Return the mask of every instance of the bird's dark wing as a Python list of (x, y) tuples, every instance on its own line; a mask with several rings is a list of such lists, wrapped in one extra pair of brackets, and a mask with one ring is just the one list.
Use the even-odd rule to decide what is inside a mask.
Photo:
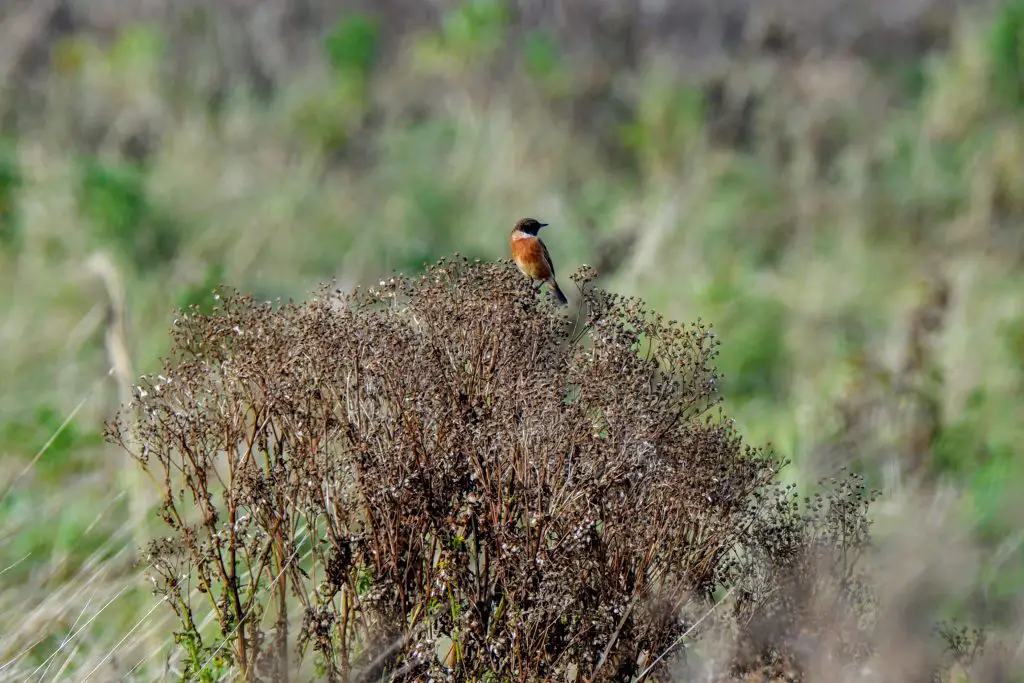
[(555, 278), (555, 269), (551, 258), (547, 248), (545, 244), (538, 238), (543, 254), (543, 256), (547, 264), (551, 274), (551, 278)]

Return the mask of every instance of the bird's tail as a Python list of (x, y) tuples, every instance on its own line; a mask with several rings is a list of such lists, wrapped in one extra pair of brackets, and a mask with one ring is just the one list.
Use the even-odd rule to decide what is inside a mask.
[(549, 282), (552, 290), (554, 294), (560, 305), (564, 306), (568, 304), (568, 301), (564, 294), (561, 290), (556, 281), (552, 278)]

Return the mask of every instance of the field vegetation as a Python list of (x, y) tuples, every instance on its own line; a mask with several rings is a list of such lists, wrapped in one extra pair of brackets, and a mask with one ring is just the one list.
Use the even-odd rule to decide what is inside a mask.
[[(587, 434), (592, 466), (611, 461), (608, 426), (595, 416), (631, 409), (621, 426), (636, 443), (670, 410), (669, 390), (656, 401), (631, 374), (595, 371), (585, 382), (574, 363), (602, 345), (622, 362), (627, 350), (656, 350), (655, 336), (714, 391), (683, 382), (690, 431), (657, 433), (676, 464), (709, 451), (714, 428), (731, 447), (695, 482), (654, 462), (624, 460), (633, 510), (615, 508), (615, 520), (636, 526), (599, 553), (551, 559), (570, 574), (542, 576), (551, 600), (582, 587), (571, 570), (607, 571), (609, 559), (657, 571), (665, 601), (632, 613), (635, 584), (588, 586), (600, 616), (590, 632), (575, 621), (560, 637), (596, 638), (596, 653), (565, 641), (531, 640), (536, 661), (510, 645), (497, 660), (482, 658), (482, 642), (493, 635), (451, 596), (440, 616), (426, 584), (360, 566), (366, 547), (353, 547), (345, 566), (358, 596), (402, 585), (408, 601), (375, 605), (375, 628), (344, 644), (310, 644), (303, 674), (379, 670), (363, 649), (410, 654), (439, 645), (435, 674), (513, 680), (529, 673), (622, 681), (638, 675), (671, 643), (688, 654), (658, 674), (692, 681), (803, 668), (807, 680), (1013, 680), (1024, 586), (1024, 3), (9, 2), (0, 10), (0, 680), (227, 679), (257, 669), (256, 644), (239, 657), (239, 612), (209, 604), (185, 611), (152, 560), (182, 552), (181, 524), (168, 526), (168, 504), (198, 509), (165, 483), (157, 454), (174, 430), (120, 433), (122, 444), (105, 438), (105, 423), (158, 409), (133, 386), (172, 377), (244, 412), (255, 407), (251, 395), (218, 394), (183, 335), (213, 336), (224, 316), (243, 329), (266, 327), (281, 346), (323, 353), (322, 375), (299, 369), (305, 391), (316, 377), (344, 378), (355, 353), (331, 357), (331, 339), (358, 346), (359, 328), (383, 348), (456, 353), (525, 344), (538, 334), (538, 349), (525, 370), (494, 363), (499, 378), (525, 372), (541, 396), (467, 389), (468, 414), (438, 415), (446, 399), (431, 393), (450, 379), (412, 361), (374, 371), (425, 398), (412, 412), (453, 430), (479, 419), (460, 446), (546, 434), (551, 459), (569, 433)], [(518, 217), (541, 217), (576, 329), (568, 334), (541, 298), (503, 319), (497, 312), (516, 296), (531, 299), (506, 259), (506, 234)], [(289, 531), (268, 535), (270, 578), (282, 578), (294, 551), (309, 581), (307, 598), (332, 560), (315, 542), (324, 522), (313, 502), (289, 510)], [(345, 331), (314, 326), (322, 281), (346, 293), (360, 286), (361, 303)], [(672, 482), (678, 495), (725, 474), (738, 488), (700, 512), (670, 506), (654, 482)], [(317, 635), (281, 583), (255, 583), (266, 627), (281, 614), (298, 615), (291, 637)], [(641, 545), (662, 543), (684, 518), (702, 518), (717, 536), (676, 538), (678, 583)], [(470, 417), (490, 402), (528, 405), (533, 400), (562, 416), (563, 433), (538, 414)], [(433, 513), (460, 514), (428, 496), (406, 501), (425, 538), (439, 538)], [(265, 346), (244, 356), (271, 392), (290, 385)], [(427, 474), (402, 460), (412, 436), (374, 443), (376, 457), (397, 459), (384, 476)], [(449, 548), (465, 572), (449, 579), (453, 597), (479, 590), (464, 539)], [(735, 494), (798, 503), (799, 512), (749, 515)], [(432, 617), (403, 639), (383, 627), (414, 604)], [(796, 607), (757, 600), (752, 580), (774, 596), (810, 591), (825, 600)], [(458, 252), (469, 261), (444, 261), (461, 290), (433, 289), (429, 266)], [(324, 422), (313, 432), (333, 447), (370, 442)], [(348, 472), (286, 468), (293, 484), (304, 476), (351, 486)], [(451, 341), (418, 328), (416, 311), (448, 322)], [(848, 551), (857, 556), (871, 599), (852, 591)], [(399, 287), (408, 315), (381, 313), (383, 296)], [(590, 513), (563, 502), (565, 533)], [(282, 425), (300, 424), (295, 405), (275, 404)], [(507, 581), (540, 581), (527, 567), (508, 567)], [(761, 612), (769, 606), (797, 621), (783, 629)], [(498, 542), (525, 532), (513, 525), (475, 542)], [(685, 605), (683, 622), (669, 624), (658, 609)], [(489, 453), (494, 468), (516, 464), (515, 453)], [(387, 414), (401, 413), (402, 393), (388, 393)], [(729, 562), (708, 547), (744, 549)], [(567, 389), (566, 408), (542, 388)], [(787, 584), (793, 572), (821, 583)], [(211, 364), (234, 356), (210, 347)]]

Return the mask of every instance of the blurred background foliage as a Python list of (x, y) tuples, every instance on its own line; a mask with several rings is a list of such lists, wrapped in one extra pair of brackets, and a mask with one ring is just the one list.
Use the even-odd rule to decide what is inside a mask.
[(706, 319), (720, 335), (726, 409), (752, 444), (771, 444), (800, 484), (849, 464), (869, 474), (894, 505), (912, 488), (942, 489), (990, 553), (963, 610), (1005, 617), (1024, 579), (1021, 531), (1024, 417), (1024, 2), (776, 0), (655, 3), (515, 0), (330, 2), (324, 0), (143, 3), (11, 0), (0, 13), (0, 403), (0, 610), (32, 617), (0, 639), (0, 660), (52, 676), (60, 667), (160, 670), (170, 641), (133, 566), (136, 544), (157, 521), (130, 514), (153, 493), (122, 455), (101, 445), (100, 428), (119, 400), (102, 331), (118, 314), (88, 257), (98, 251), (114, 256), (125, 298), (127, 337), (135, 373), (158, 370), (176, 305), (210, 305), (211, 288), (224, 281), (263, 298), (301, 298), (329, 277), (348, 289), (457, 251), (484, 259), (506, 258), (506, 233), (517, 218), (530, 214), (551, 223), (545, 238), (564, 278), (583, 262), (597, 267), (604, 287), (641, 296), (666, 317)]

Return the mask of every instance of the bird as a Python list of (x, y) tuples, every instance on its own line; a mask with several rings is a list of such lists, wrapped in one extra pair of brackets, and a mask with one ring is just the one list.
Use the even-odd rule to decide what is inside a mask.
[(510, 245), (513, 258), (520, 271), (532, 280), (537, 281), (541, 284), (547, 281), (560, 305), (567, 305), (568, 301), (555, 280), (555, 269), (549, 253), (544, 243), (538, 236), (539, 230), (548, 225), (533, 218), (521, 218), (515, 225), (510, 235)]

